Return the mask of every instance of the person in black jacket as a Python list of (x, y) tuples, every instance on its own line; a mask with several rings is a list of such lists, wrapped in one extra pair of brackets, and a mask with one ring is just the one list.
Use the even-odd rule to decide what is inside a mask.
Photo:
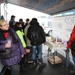
[[(37, 65), (37, 54), (38, 54), (38, 60), (39, 62), (38, 63), (39, 63), (39, 68), (43, 67), (47, 65), (45, 63), (43, 63), (43, 59), (42, 59), (42, 44), (46, 42), (45, 35), (43, 28), (39, 25), (39, 23), (38, 23), (36, 18), (33, 18), (30, 23), (31, 26), (28, 28), (27, 36), (31, 40), (31, 45), (32, 45), (32, 59), (33, 59), (33, 67), (35, 67)], [(36, 35), (34, 38), (32, 38), (33, 35)], [(35, 34), (35, 33), (37, 33)], [(38, 33), (37, 32), (38, 32)], [(37, 34), (37, 35), (36, 34)], [(38, 52), (38, 53), (37, 53)]]
[(29, 24), (30, 19), (28, 17), (26, 20), (25, 27)]
[(22, 25), (23, 32), (24, 32), (25, 24), (26, 23), (24, 23), (22, 18), (20, 18), (19, 21)]
[(14, 27), (15, 23), (15, 17), (16, 16), (12, 15), (10, 21), (9, 20), (9, 25), (12, 29)]

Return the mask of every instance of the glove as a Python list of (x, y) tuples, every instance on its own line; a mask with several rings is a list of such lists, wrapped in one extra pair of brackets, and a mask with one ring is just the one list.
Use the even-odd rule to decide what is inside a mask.
[(24, 49), (26, 53), (26, 54), (30, 52), (30, 49), (28, 49), (24, 48)]

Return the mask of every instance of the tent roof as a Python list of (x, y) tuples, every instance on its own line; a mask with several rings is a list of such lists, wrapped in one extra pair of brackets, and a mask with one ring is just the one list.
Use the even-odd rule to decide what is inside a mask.
[(38, 11), (51, 15), (65, 11), (70, 10), (75, 8), (75, 0), (0, 0), (0, 3), (4, 2), (4, 1), (8, 3), (9, 3), (20, 6), (34, 10)]

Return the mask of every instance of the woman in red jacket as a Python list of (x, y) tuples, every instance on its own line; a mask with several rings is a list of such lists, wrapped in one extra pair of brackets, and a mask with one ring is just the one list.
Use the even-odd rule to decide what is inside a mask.
[(70, 49), (72, 50), (71, 51), (72, 55), (74, 64), (74, 69), (70, 71), (72, 72), (70, 73), (75, 73), (75, 51), (72, 49), (71, 48), (73, 40), (75, 39), (75, 26), (74, 26), (69, 40), (67, 46), (67, 50)]

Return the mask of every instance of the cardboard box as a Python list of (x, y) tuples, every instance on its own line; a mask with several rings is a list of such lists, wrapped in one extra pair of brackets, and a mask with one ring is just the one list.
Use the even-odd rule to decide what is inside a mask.
[(50, 56), (48, 59), (48, 60), (52, 65), (57, 64), (62, 62), (62, 59), (57, 56)]

